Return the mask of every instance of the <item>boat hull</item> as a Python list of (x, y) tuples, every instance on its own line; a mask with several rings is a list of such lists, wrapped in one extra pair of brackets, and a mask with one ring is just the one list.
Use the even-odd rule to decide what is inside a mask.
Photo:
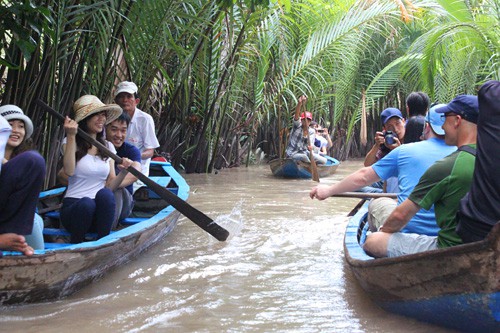
[(486, 240), (480, 242), (393, 258), (373, 259), (363, 251), (358, 241), (363, 239), (363, 234), (359, 228), (360, 224), (366, 217), (366, 204), (349, 222), (346, 232), (344, 245), (346, 261), (361, 286), (379, 306), (389, 311), (439, 325), (470, 332), (500, 332), (500, 263), (499, 259), (500, 243), (500, 225), (496, 225)]
[[(294, 161), (293, 159), (287, 158), (283, 159), (279, 158), (270, 161), (270, 167), (272, 172), (274, 176), (278, 177), (287, 178), (297, 178), (310, 179), (312, 176), (310, 163), (299, 161)], [(339, 161), (326, 155), (327, 159), (327, 163), (324, 165), (317, 165), (319, 177), (326, 177), (334, 174), (338, 167), (340, 163)]]
[[(69, 245), (62, 248), (37, 250), (33, 256), (28, 257), (20, 254), (4, 252), (4, 256), (0, 260), (0, 304), (4, 305), (9, 304), (28, 303), (55, 300), (71, 294), (102, 277), (112, 269), (121, 265), (133, 259), (150, 247), (158, 243), (175, 228), (180, 213), (171, 206), (167, 206), (155, 215), (143, 221), (122, 229), (98, 240)], [(175, 172), (168, 162), (170, 178), (178, 185), (177, 192), (182, 199), (187, 199), (189, 188), (182, 177)], [(151, 162), (155, 164), (164, 164)]]

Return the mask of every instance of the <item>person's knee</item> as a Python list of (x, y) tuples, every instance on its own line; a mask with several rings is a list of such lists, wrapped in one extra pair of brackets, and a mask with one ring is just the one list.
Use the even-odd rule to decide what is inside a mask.
[(94, 215), (96, 208), (96, 204), (94, 200), (88, 197), (84, 197), (79, 200), (77, 211), (78, 209), (78, 214), (81, 214), (92, 217)]
[(107, 188), (103, 188), (97, 192), (95, 198), (97, 204), (113, 205), (114, 207), (115, 203), (115, 197), (114, 193), (109, 189)]
[(44, 158), (37, 152), (33, 150), (22, 153), (19, 157), (24, 163), (29, 170), (31, 176), (44, 177), (46, 169), (45, 162)]
[(387, 257), (387, 249), (388, 241), (390, 234), (380, 232), (376, 232), (369, 235), (366, 240), (363, 246), (364, 251), (370, 255), (376, 257)]

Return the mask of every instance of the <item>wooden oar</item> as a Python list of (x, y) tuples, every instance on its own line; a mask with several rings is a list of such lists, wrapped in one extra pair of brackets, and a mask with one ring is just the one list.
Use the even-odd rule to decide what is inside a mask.
[(395, 193), (374, 193), (354, 192), (343, 192), (345, 193), (341, 193), (332, 195), (332, 197), (343, 197), (352, 198), (369, 199), (385, 197), (392, 198), (397, 198), (397, 194)]
[[(310, 157), (311, 172), (311, 176), (313, 181), (319, 182), (319, 175), (315, 159), (314, 158), (314, 154), (312, 149), (311, 148), (309, 159)], [(306, 120), (303, 124), (303, 135), (307, 135), (308, 145), (312, 147), (309, 132), (309, 128), (307, 125), (307, 118), (305, 118)], [(304, 117), (306, 114), (305, 107), (304, 110)]]
[[(166, 201), (182, 214), (188, 218), (197, 225), (220, 241), (224, 241), (229, 237), (229, 232), (217, 224), (209, 217), (186, 202), (165, 188), (155, 182), (134, 168), (130, 167), (126, 169), (145, 184), (153, 191)], [(85, 140), (96, 147), (105, 155), (113, 159), (117, 164), (121, 164), (122, 160), (120, 157), (113, 153), (106, 147), (79, 128), (78, 129), (78, 135)], [(65, 117), (46, 104), (42, 101), (38, 99), (37, 104), (53, 116), (54, 116), (64, 123)]]

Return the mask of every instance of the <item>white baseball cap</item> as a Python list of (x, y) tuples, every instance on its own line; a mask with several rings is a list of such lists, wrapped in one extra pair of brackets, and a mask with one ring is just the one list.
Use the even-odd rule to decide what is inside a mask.
[(115, 97), (119, 94), (123, 92), (126, 92), (130, 94), (135, 94), (138, 92), (138, 88), (136, 84), (132, 82), (128, 81), (123, 81), (118, 84), (114, 96)]

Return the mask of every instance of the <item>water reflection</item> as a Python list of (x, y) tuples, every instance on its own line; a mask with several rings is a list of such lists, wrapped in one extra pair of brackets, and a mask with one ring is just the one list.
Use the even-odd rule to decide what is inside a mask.
[[(231, 235), (227, 242), (219, 242), (184, 217), (175, 231), (161, 243), (134, 261), (114, 271), (103, 279), (72, 296), (60, 301), (45, 304), (3, 308), (0, 323), (3, 331), (44, 332), (65, 332), (76, 329), (80, 332), (272, 332), (451, 332), (446, 330), (387, 313), (374, 305), (360, 289), (344, 262), (342, 243), (347, 214), (359, 200), (342, 198), (330, 199), (322, 202), (309, 200), (307, 193), (315, 183), (309, 180), (285, 180), (273, 178), (268, 166), (224, 170), (215, 175), (186, 175), (192, 191), (189, 202), (229, 230)], [(336, 181), (362, 165), (359, 161), (342, 163), (336, 175), (320, 181), (327, 184)]]

